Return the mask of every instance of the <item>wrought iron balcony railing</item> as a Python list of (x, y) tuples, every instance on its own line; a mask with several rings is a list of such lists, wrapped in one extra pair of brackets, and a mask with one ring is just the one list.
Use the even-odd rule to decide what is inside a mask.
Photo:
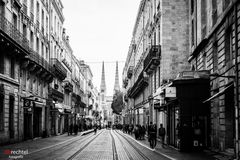
[(65, 57), (62, 61), (69, 70), (72, 71), (72, 68), (71, 66), (67, 61)]
[(56, 89), (55, 89), (51, 87), (49, 87), (49, 94), (51, 98), (60, 102), (62, 102), (64, 99), (64, 94)]
[(141, 92), (143, 88), (144, 89), (148, 84), (148, 77), (144, 74), (143, 70), (138, 77), (132, 88), (130, 90), (128, 94), (129, 94), (128, 97), (134, 97), (140, 93), (140, 90)]
[(156, 68), (160, 63), (161, 50), (161, 46), (159, 45), (155, 45), (151, 46), (151, 47), (148, 53), (148, 54), (144, 60), (144, 70), (147, 74), (151, 74), (153, 70), (157, 69)]
[(132, 87), (129, 87), (129, 89), (127, 91), (127, 95), (129, 98), (131, 93)]
[(30, 12), (30, 19), (33, 23), (34, 21), (34, 16), (33, 12)]
[(4, 32), (6, 34), (14, 41), (27, 51), (29, 51), (29, 42), (27, 38), (10, 22), (1, 14), (0, 15), (0, 30)]
[(27, 14), (27, 12), (28, 8), (26, 4), (23, 4), (23, 12), (26, 16)]
[(54, 58), (51, 58), (51, 62), (54, 70), (55, 75), (61, 80), (64, 80), (65, 79), (67, 75), (67, 71), (58, 59)]
[(133, 71), (133, 66), (130, 66), (127, 71), (127, 77), (130, 78), (132, 77)]
[(36, 24), (38, 31), (40, 28), (40, 24), (38, 20), (37, 20)]
[(52, 73), (53, 69), (52, 71), (52, 66), (42, 57), (36, 52), (31, 49), (30, 48), (30, 53), (29, 57), (31, 61), (35, 61), (34, 62), (42, 67), (50, 73)]

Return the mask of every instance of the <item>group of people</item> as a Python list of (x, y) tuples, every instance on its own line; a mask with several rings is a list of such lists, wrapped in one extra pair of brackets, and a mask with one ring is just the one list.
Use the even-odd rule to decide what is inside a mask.
[(139, 139), (140, 140), (144, 139), (146, 131), (146, 128), (142, 125), (143, 126), (139, 125), (136, 125), (134, 128), (135, 139)]
[[(157, 127), (155, 123), (154, 125), (151, 121), (150, 124), (148, 128), (148, 138), (150, 145), (150, 146), (152, 149), (155, 148), (155, 147), (157, 143)], [(164, 126), (163, 128), (163, 124), (160, 124), (160, 128), (158, 130), (158, 137), (161, 138), (162, 147), (164, 147), (165, 136), (166, 132)]]
[(150, 125), (147, 126), (147, 129), (146, 128), (144, 125), (137, 125), (133, 126), (132, 124), (125, 124), (123, 127), (123, 132), (132, 135), (134, 132), (135, 138), (140, 140), (144, 139), (146, 132), (147, 131), (148, 139), (150, 146), (152, 149), (155, 148), (155, 147), (157, 143), (157, 137), (159, 137), (161, 139), (162, 147), (164, 147), (165, 136), (166, 132), (164, 126), (163, 128), (163, 124), (160, 124), (160, 128), (158, 130), (158, 136), (157, 133), (157, 126), (151, 122), (150, 121)]
[(75, 124), (71, 123), (68, 127), (68, 135), (72, 135), (73, 134), (77, 135), (78, 133), (79, 132), (90, 129), (94, 129), (95, 135), (97, 132), (98, 127), (100, 129), (102, 128), (96, 124), (92, 125), (91, 123), (88, 127), (85, 123), (83, 126), (83, 130), (82, 131), (81, 124), (77, 125), (75, 122)]

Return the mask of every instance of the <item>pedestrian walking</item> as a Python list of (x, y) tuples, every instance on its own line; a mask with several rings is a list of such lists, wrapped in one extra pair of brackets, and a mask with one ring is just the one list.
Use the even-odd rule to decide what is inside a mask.
[(137, 124), (134, 128), (135, 139), (139, 139), (139, 128)]
[(160, 124), (159, 132), (159, 136), (161, 139), (162, 146), (164, 149), (165, 136), (166, 132), (164, 126), (163, 128), (163, 124)]
[(78, 133), (78, 125), (76, 124), (74, 124), (74, 132), (76, 136)]
[(97, 125), (95, 123), (94, 128), (94, 132), (96, 135), (97, 131)]
[(73, 125), (72, 122), (69, 126), (68, 131), (68, 135), (72, 135), (73, 129)]
[(151, 122), (150, 121), (150, 125), (148, 127), (148, 137), (150, 145), (151, 148), (154, 149), (156, 145), (156, 134), (157, 132), (156, 125)]
[(141, 129), (142, 127), (141, 131), (142, 129), (142, 139), (144, 140), (145, 139), (146, 129), (144, 125), (142, 125)]

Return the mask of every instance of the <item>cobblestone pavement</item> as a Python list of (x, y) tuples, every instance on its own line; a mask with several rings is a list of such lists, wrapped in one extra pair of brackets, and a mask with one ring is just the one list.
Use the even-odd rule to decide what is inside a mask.
[[(28, 150), (27, 154), (20, 157), (18, 159), (41, 160), (106, 160), (204, 160), (209, 160), (220, 159), (215, 157), (212, 155), (204, 153), (181, 153), (173, 149), (168, 147), (162, 148), (159, 142), (154, 150), (150, 149), (147, 140), (136, 141), (133, 136), (126, 134), (121, 131), (117, 130), (106, 130), (104, 129), (99, 131), (96, 135), (92, 133), (82, 136), (81, 134), (77, 136), (70, 136), (64, 135), (28, 141), (24, 142), (0, 147), (0, 159), (17, 159), (12, 156), (6, 153), (6, 150)], [(16, 156), (20, 155), (13, 155)]]

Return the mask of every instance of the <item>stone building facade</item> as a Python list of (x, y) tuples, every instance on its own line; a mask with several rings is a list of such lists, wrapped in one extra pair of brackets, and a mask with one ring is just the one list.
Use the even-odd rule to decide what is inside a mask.
[(161, 102), (159, 102), (161, 90), (164, 90), (165, 85), (175, 78), (180, 71), (188, 69), (189, 65), (187, 61), (189, 51), (188, 10), (189, 2), (184, 0), (176, 1), (159, 0), (155, 1), (146, 1), (142, 0), (140, 4), (129, 50), (123, 73), (123, 83), (125, 90), (125, 97), (124, 95), (126, 110), (124, 111), (125, 115), (124, 121), (128, 123), (135, 124), (147, 125), (151, 122), (156, 123), (159, 128), (160, 122), (167, 126), (167, 118), (165, 112), (158, 107), (156, 107)]
[[(60, 0), (14, 0), (10, 1), (0, 0), (0, 82), (0, 144), (11, 143), (23, 140), (30, 139), (37, 137), (48, 137), (46, 136), (61, 134), (67, 131), (69, 123), (76, 123), (77, 114), (84, 110), (88, 101), (87, 93), (84, 89), (86, 85), (89, 81), (88, 77), (84, 78), (83, 74), (84, 70), (80, 70), (80, 61), (74, 56), (70, 45), (68, 36), (66, 36), (63, 26), (64, 19), (62, 10), (63, 6)], [(73, 62), (76, 64), (74, 70), (72, 69)]]
[(224, 0), (218, 1), (214, 0), (210, 1), (201, 0), (203, 1), (191, 1), (189, 13), (190, 17), (190, 54), (189, 61), (191, 64), (193, 69), (198, 71), (203, 70), (208, 70), (210, 73), (210, 95), (212, 96), (203, 103), (210, 103), (210, 135), (208, 143), (208, 147), (215, 150), (227, 152), (234, 154), (234, 150), (239, 159), (239, 82), (239, 30), (240, 8), (239, 1), (233, 1), (235, 0), (228, 1)]

